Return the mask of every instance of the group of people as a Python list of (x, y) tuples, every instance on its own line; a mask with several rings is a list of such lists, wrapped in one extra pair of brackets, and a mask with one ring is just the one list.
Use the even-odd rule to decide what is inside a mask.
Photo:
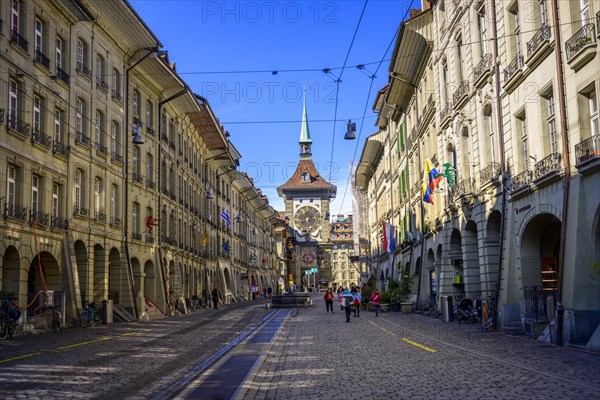
[[(350, 322), (350, 316), (353, 312), (355, 317), (360, 317), (360, 306), (362, 302), (362, 297), (361, 292), (358, 287), (353, 287), (349, 290), (342, 287), (337, 289), (337, 298), (342, 312), (345, 312), (346, 318), (346, 322)], [(375, 309), (376, 316), (378, 316), (380, 303), (381, 303), (381, 296), (378, 290), (374, 289), (369, 299), (369, 300)], [(334, 312), (333, 307), (334, 295), (331, 289), (328, 289), (324, 296), (324, 298), (326, 305), (326, 312)]]

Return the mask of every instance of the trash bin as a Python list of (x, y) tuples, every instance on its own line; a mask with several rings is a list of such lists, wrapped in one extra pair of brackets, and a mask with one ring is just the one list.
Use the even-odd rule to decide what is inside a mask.
[(441, 307), (442, 321), (445, 322), (452, 322), (453, 320), (453, 298), (450, 296), (441, 296)]
[(102, 317), (102, 323), (105, 324), (112, 324), (113, 322), (113, 300), (104, 300), (103, 302)]

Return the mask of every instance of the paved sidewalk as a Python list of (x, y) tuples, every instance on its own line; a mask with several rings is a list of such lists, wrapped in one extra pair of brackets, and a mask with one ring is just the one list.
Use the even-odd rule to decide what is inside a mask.
[(597, 399), (600, 391), (600, 356), (582, 352), (557, 348), (540, 342), (522, 340), (499, 333), (482, 332), (474, 325), (441, 322), (441, 320), (414, 314), (382, 313), (377, 317), (371, 312), (361, 311), (361, 316), (346, 324), (344, 313), (337, 307), (334, 314), (326, 313), (323, 300), (315, 295), (313, 299), (315, 307), (300, 311), (295, 318), (290, 318), (251, 383), (247, 383), (244, 399), (434, 399), (468, 399), (493, 398), (512, 399), (535, 398)]

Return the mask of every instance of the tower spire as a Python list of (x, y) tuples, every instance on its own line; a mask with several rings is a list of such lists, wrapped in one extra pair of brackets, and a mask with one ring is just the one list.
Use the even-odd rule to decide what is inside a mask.
[(300, 146), (300, 159), (312, 159), (311, 149), (312, 141), (310, 135), (309, 127), (308, 123), (306, 101), (306, 91), (304, 86), (304, 100), (302, 120), (301, 133), (299, 142)]

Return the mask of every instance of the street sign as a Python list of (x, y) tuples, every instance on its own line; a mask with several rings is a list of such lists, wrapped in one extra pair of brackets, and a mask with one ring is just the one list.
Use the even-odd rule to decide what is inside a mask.
[(311, 271), (314, 273), (317, 273), (318, 272), (318, 268), (314, 267), (312, 269), (311, 267)]

